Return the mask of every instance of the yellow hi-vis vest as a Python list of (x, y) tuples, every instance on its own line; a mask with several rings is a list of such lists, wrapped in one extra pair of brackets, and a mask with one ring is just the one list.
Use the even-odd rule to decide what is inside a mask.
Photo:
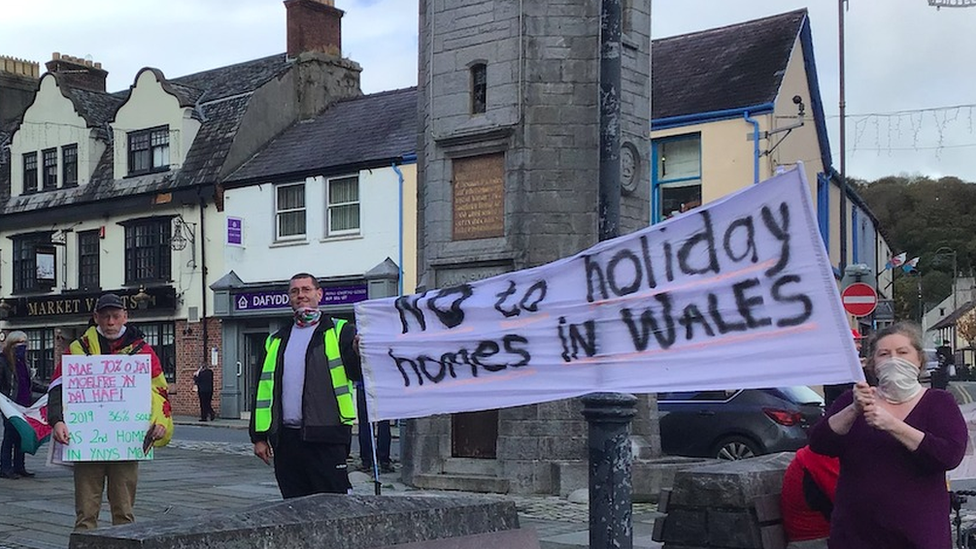
[[(347, 321), (341, 319), (334, 319), (334, 328), (324, 331), (325, 351), (333, 388), (337, 401), (340, 420), (344, 425), (352, 425), (356, 417), (356, 407), (352, 391), (353, 384), (348, 379), (340, 352), (338, 335)], [(278, 364), (281, 340), (271, 335), (266, 341), (266, 356), (258, 383), (255, 408), (253, 412), (255, 420), (255, 432), (268, 432), (271, 426), (275, 376), (275, 371)]]

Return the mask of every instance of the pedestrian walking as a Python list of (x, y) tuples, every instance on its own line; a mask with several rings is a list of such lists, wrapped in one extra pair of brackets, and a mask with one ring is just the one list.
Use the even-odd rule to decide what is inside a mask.
[(207, 364), (203, 364), (193, 375), (193, 379), (199, 399), (200, 413), (200, 422), (213, 421), (215, 418), (215, 413), (212, 406), (212, 401), (214, 386), (214, 376), (213, 371)]

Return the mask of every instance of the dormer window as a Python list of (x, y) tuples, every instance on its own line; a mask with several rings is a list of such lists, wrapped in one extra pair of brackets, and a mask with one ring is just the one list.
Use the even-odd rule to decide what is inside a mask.
[(46, 149), (42, 151), (43, 169), (43, 177), (42, 190), (52, 190), (57, 188), (58, 176), (58, 157), (56, 148)]
[(78, 153), (77, 144), (62, 146), (62, 187), (72, 187), (78, 185), (78, 174), (77, 170), (78, 166), (77, 157)]
[(487, 68), (485, 63), (479, 63), (472, 66), (470, 70), (471, 78), (471, 114), (480, 114), (486, 112), (487, 88)]
[(129, 176), (168, 170), (169, 166), (169, 133), (168, 126), (146, 129), (128, 133), (128, 172)]
[(32, 152), (30, 153), (23, 154), (23, 191), (25, 194), (32, 193), (37, 191), (38, 176), (38, 169), (37, 152)]

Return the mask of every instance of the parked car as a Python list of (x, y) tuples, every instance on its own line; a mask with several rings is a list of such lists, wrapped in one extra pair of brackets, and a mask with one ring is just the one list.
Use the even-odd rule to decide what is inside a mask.
[(807, 386), (762, 389), (674, 392), (657, 394), (662, 448), (664, 454), (736, 460), (762, 454), (796, 450), (807, 444), (807, 430), (824, 415), (824, 402), (821, 396)]

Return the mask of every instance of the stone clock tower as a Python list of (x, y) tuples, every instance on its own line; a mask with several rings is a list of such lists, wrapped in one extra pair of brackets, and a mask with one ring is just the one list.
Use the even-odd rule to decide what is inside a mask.
[[(422, 289), (441, 288), (544, 264), (586, 249), (598, 241), (600, 0), (527, 1), (523, 0), (420, 0), (419, 66), (418, 221)], [(407, 421), (402, 433), (405, 481), (423, 487), (522, 493), (560, 493), (586, 485), (586, 425), (576, 400)], [(650, 0), (623, 0), (621, 115), (621, 234), (649, 224), (650, 32)], [(653, 399), (644, 398), (634, 425), (635, 438), (650, 456), (658, 454)]]

